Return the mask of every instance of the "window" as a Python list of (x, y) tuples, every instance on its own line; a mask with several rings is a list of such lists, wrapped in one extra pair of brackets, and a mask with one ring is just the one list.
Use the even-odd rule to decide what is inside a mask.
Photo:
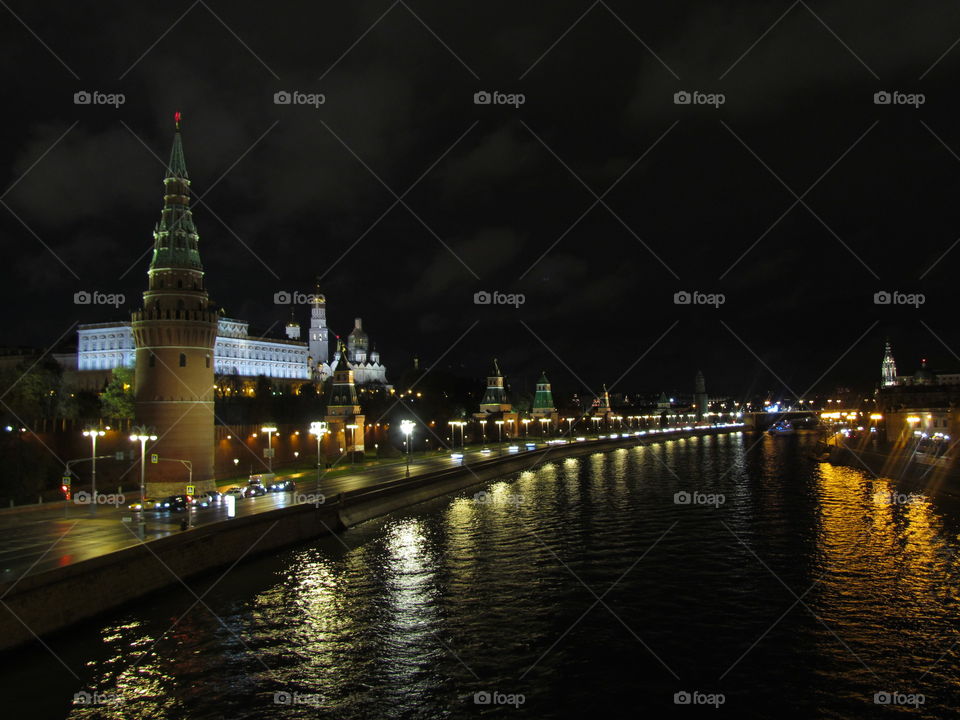
[(180, 354), (179, 362), (179, 366), (181, 367), (185, 367), (186, 365), (186, 355), (183, 353)]

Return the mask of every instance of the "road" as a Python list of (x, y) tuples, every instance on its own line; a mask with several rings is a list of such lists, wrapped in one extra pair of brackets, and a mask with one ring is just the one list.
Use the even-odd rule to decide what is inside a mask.
[[(138, 513), (131, 512), (124, 504), (119, 507), (100, 505), (93, 514), (89, 505), (57, 504), (48, 509), (8, 510), (0, 512), (0, 582), (11, 582), (23, 577), (85, 560), (138, 544), (137, 527)], [(236, 516), (244, 516), (290, 506), (298, 502), (315, 502), (310, 496), (320, 494), (329, 498), (341, 492), (375, 485), (404, 477), (406, 470), (404, 462), (371, 468), (321, 473), (319, 488), (315, 469), (276, 473), (277, 477), (292, 478), (296, 483), (296, 490), (236, 500)], [(193, 527), (228, 520), (226, 503), (178, 512), (145, 512), (147, 541), (181, 532), (181, 523), (188, 514)], [(446, 455), (412, 459), (411, 476), (458, 465), (464, 462), (471, 466), (497, 457), (496, 447), (484, 453), (479, 449), (467, 450), (462, 460)], [(600, 438), (591, 437), (585, 442), (597, 442)], [(505, 445), (502, 453), (509, 453)]]

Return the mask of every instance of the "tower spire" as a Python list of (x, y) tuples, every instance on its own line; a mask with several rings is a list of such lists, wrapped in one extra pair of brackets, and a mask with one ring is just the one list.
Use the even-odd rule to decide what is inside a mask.
[(181, 115), (179, 111), (174, 115), (175, 123), (175, 132), (164, 184), (164, 203), (159, 224), (154, 232), (154, 251), (150, 267), (151, 271), (161, 269), (176, 268), (202, 271), (198, 243), (199, 239), (190, 208), (190, 182), (187, 170), (180, 129)]

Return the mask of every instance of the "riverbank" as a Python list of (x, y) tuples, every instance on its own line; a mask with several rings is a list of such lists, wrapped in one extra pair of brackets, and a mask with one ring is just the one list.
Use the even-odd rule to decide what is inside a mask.
[(339, 531), (387, 513), (552, 461), (642, 444), (649, 444), (694, 436), (741, 432), (740, 426), (679, 429), (653, 434), (627, 436), (561, 444), (515, 454), (508, 454), (465, 465), (459, 465), (344, 492), (333, 497), (216, 522), (95, 557), (0, 584), (0, 597), (7, 611), (0, 616), (0, 650), (9, 650), (108, 611), (112, 611), (163, 588), (259, 554)]
[(953, 498), (960, 498), (960, 469), (949, 459), (944, 457), (934, 458), (896, 447), (873, 449), (867, 446), (861, 447), (850, 447), (843, 445), (823, 443), (824, 459), (832, 464), (846, 466), (867, 471), (877, 476), (887, 477), (905, 485), (935, 494)]

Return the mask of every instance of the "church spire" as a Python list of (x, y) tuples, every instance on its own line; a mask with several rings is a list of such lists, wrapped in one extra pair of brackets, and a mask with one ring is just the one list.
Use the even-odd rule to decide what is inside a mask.
[(174, 117), (175, 121), (175, 133), (164, 185), (164, 203), (160, 221), (154, 232), (154, 251), (150, 269), (154, 270), (175, 268), (202, 271), (198, 245), (199, 238), (190, 209), (190, 182), (187, 171), (180, 129), (181, 114), (177, 112)]
[(189, 180), (189, 176), (187, 171), (180, 130), (181, 113), (177, 111), (174, 116), (175, 122), (175, 134), (169, 162), (167, 170), (167, 177)]

